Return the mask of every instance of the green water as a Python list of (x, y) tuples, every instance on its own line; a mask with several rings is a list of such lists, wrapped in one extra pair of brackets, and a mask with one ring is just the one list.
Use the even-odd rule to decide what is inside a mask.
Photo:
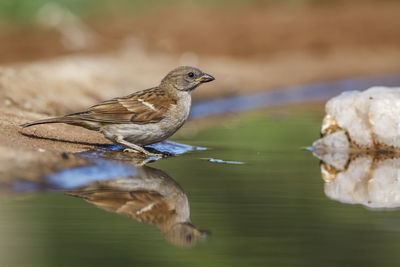
[[(299, 109), (275, 114), (265, 111), (242, 115), (218, 122), (218, 126), (208, 128), (186, 138), (174, 139), (179, 142), (206, 147), (210, 150), (192, 152), (176, 157), (161, 160), (148, 165), (168, 173), (183, 189), (189, 200), (192, 223), (197, 227), (211, 232), (209, 239), (190, 248), (181, 248), (168, 243), (158, 229), (153, 225), (142, 223), (129, 218), (105, 211), (81, 199), (57, 193), (33, 193), (1, 198), (0, 203), (0, 266), (137, 266), (141, 265), (176, 266), (245, 266), (249, 265), (278, 266), (398, 266), (400, 260), (400, 210), (373, 211), (359, 205), (348, 205), (328, 199), (324, 194), (318, 160), (302, 148), (310, 145), (318, 136), (322, 113), (306, 109)], [(207, 158), (245, 162), (241, 165), (210, 163)]]

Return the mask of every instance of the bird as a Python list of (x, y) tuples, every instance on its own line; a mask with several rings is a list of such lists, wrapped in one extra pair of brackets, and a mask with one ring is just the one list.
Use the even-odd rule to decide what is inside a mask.
[(62, 117), (50, 118), (27, 123), (20, 125), (24, 128), (40, 124), (55, 123), (63, 123), (71, 125), (83, 127), (90, 130), (97, 131), (103, 134), (105, 138), (123, 146), (125, 152), (131, 152), (142, 153), (146, 156), (163, 157), (159, 154), (154, 154), (146, 150), (144, 146), (156, 143), (167, 139), (183, 126), (189, 115), (191, 104), (191, 94), (201, 84), (215, 80), (213, 76), (204, 72), (197, 68), (189, 66), (181, 66), (172, 70), (163, 78), (158, 86), (144, 90), (135, 92), (127, 96), (114, 98), (100, 103), (90, 107), (85, 111), (69, 114)]
[(154, 225), (158, 228), (163, 236), (171, 243), (177, 246), (184, 247), (191, 247), (202, 241), (207, 240), (210, 235), (210, 231), (198, 229), (190, 220), (190, 210), (188, 198), (182, 188), (172, 177), (162, 170), (146, 166), (138, 166), (134, 175), (126, 177), (118, 177), (107, 180), (97, 181), (76, 189), (64, 191), (65, 194), (83, 199), (89, 203), (107, 211), (121, 215), (127, 216), (137, 221), (149, 224)]

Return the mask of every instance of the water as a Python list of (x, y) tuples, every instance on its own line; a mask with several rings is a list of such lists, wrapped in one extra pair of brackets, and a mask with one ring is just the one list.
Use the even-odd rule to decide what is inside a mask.
[[(324, 193), (324, 182), (321, 178), (319, 160), (304, 148), (317, 139), (322, 115), (322, 109), (299, 107), (274, 111), (260, 111), (222, 119), (218, 126), (209, 127), (188, 138), (174, 139), (181, 143), (207, 148), (146, 164), (151, 168), (131, 166), (129, 156), (105, 148), (103, 153), (95, 152), (98, 165), (114, 174), (112, 182), (101, 176), (98, 181), (87, 180), (84, 184), (62, 184), (62, 176), (48, 175), (41, 183), (34, 185), (18, 180), (19, 185), (3, 193), (0, 204), (0, 266), (136, 266), (140, 265), (167, 266), (241, 266), (245, 265), (302, 266), (397, 266), (400, 261), (400, 213), (397, 209), (377, 210), (368, 209), (361, 205), (350, 205), (328, 198)], [(139, 218), (149, 203), (161, 203), (155, 186), (150, 196), (137, 189), (139, 184), (143, 189), (158, 183), (164, 185), (161, 190), (175, 192), (178, 205), (190, 204), (190, 216), (180, 211), (181, 220), (188, 220), (184, 236), (171, 237), (162, 221), (151, 225), (151, 218)], [(108, 161), (106, 153), (113, 153), (112, 159), (120, 155), (120, 167), (100, 161)], [(193, 235), (187, 240), (187, 234), (197, 230), (202, 236), (198, 239)], [(244, 164), (229, 164), (230, 160)], [(71, 180), (78, 175), (82, 172), (71, 175)], [(215, 161), (209, 159), (219, 159), (225, 162)]]
[(197, 103), (193, 106), (190, 115), (191, 118), (203, 117), (207, 115), (225, 114), (228, 112), (234, 112), (257, 109), (255, 108), (277, 106), (300, 103), (320, 102), (338, 95), (344, 91), (355, 90), (364, 90), (370, 87), (377, 86), (397, 87), (400, 83), (400, 74), (393, 74), (391, 75), (386, 75), (368, 76), (338, 80), (334, 80), (329, 82), (325, 82), (294, 86), (286, 88), (281, 88), (277, 90), (272, 90), (244, 95), (235, 96)]

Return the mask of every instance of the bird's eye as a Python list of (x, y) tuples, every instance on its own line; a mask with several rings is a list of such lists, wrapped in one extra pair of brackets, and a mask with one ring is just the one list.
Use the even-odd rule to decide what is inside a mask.
[(194, 76), (194, 73), (193, 72), (189, 72), (187, 75), (191, 78), (195, 77)]

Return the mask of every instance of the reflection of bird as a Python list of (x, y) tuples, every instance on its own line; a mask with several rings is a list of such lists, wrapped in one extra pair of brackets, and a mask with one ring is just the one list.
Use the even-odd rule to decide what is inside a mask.
[(186, 195), (180, 186), (167, 174), (160, 170), (145, 166), (138, 168), (138, 175), (134, 177), (124, 178), (119, 178), (103, 181), (93, 183), (83, 188), (66, 192), (67, 194), (82, 198), (92, 204), (111, 212), (128, 216), (138, 221), (156, 225), (168, 241), (178, 246), (191, 246), (204, 239), (208, 236), (208, 232), (199, 230), (191, 223), (189, 205)]
[(71, 114), (61, 117), (46, 119), (24, 124), (22, 127), (27, 127), (39, 124), (52, 123), (65, 123), (101, 132), (107, 138), (114, 142), (124, 145), (128, 151), (135, 151), (150, 155), (142, 146), (162, 141), (174, 134), (184, 123), (188, 117), (191, 104), (191, 92), (202, 83), (214, 80), (212, 76), (203, 72), (198, 69), (193, 67), (183, 66), (173, 70), (164, 77), (159, 86), (134, 93), (125, 97), (121, 97), (112, 99), (93, 106), (85, 111)]

